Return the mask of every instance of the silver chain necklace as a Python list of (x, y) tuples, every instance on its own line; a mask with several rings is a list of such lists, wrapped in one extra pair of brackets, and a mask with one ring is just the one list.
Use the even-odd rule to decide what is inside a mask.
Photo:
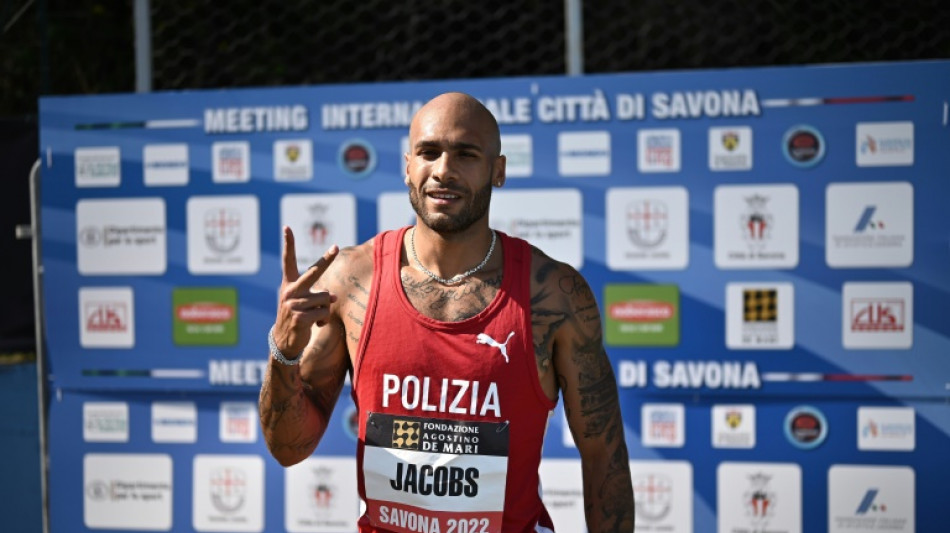
[(417, 257), (414, 242), (415, 227), (412, 227), (410, 237), (410, 254), (417, 267), (424, 273), (432, 279), (444, 285), (454, 285), (480, 270), (486, 265), (493, 253), (496, 242), (496, 232), (492, 230), (492, 237), (489, 249), (484, 259), (476, 266), (465, 272), (448, 279), (440, 277), (426, 268)]

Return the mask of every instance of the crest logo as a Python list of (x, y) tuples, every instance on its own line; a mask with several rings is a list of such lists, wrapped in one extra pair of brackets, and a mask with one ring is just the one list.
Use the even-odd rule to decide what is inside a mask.
[(221, 254), (232, 252), (238, 247), (240, 240), (241, 215), (239, 211), (225, 208), (208, 210), (204, 217), (204, 234), (207, 245), (214, 251)]
[(247, 483), (245, 474), (242, 470), (226, 467), (213, 470), (210, 475), (210, 489), (212, 502), (216, 509), (223, 513), (232, 513), (239, 510), (245, 504)]
[(735, 410), (731, 410), (726, 413), (725, 420), (727, 424), (730, 428), (735, 429), (741, 425), (742, 421), (742, 412)]
[(673, 492), (673, 484), (672, 479), (664, 475), (651, 473), (637, 476), (633, 479), (633, 487), (635, 495), (635, 502), (637, 517), (652, 522), (660, 521), (668, 516), (672, 508)]
[(747, 514), (752, 524), (757, 527), (764, 526), (774, 514), (776, 495), (774, 491), (770, 490), (769, 483), (772, 477), (761, 472), (749, 476), (750, 487), (744, 494), (745, 505)]
[(722, 145), (727, 151), (731, 152), (735, 150), (739, 145), (740, 138), (738, 133), (734, 131), (728, 131), (722, 134), (721, 141)]
[(666, 204), (660, 201), (647, 199), (629, 204), (626, 211), (627, 233), (628, 237), (633, 244), (643, 248), (654, 248), (661, 244), (667, 237), (669, 221), (669, 212)]
[(300, 155), (300, 147), (295, 144), (291, 144), (286, 147), (285, 153), (287, 158), (290, 162), (295, 163), (298, 159)]
[(747, 202), (748, 209), (741, 217), (742, 233), (747, 242), (754, 246), (759, 247), (770, 238), (773, 224), (773, 217), (766, 209), (766, 205), (771, 198), (757, 194), (743, 199)]

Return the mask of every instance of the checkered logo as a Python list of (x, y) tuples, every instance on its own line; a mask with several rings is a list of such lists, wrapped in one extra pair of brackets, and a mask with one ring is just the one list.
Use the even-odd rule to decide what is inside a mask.
[(777, 290), (773, 289), (765, 290), (743, 290), (743, 318), (745, 322), (776, 322), (777, 318)]
[(392, 444), (393, 448), (404, 449), (410, 449), (415, 450), (419, 449), (420, 431), (421, 424), (417, 422), (397, 419), (393, 419), (393, 433)]

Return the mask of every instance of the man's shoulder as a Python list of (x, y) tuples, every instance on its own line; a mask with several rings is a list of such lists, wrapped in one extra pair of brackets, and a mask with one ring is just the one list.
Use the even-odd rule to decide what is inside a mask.
[(375, 242), (375, 237), (364, 242), (353, 246), (342, 247), (337, 257), (328, 268), (325, 276), (330, 291), (342, 292), (343, 287), (352, 286), (352, 281), (364, 281), (368, 283), (372, 276)]
[(541, 250), (531, 245), (531, 288), (532, 300), (536, 303), (542, 300), (546, 301), (549, 305), (556, 303), (558, 307), (571, 308), (571, 299), (581, 293), (588, 293), (590, 289), (586, 281), (576, 268), (567, 263), (554, 259)]

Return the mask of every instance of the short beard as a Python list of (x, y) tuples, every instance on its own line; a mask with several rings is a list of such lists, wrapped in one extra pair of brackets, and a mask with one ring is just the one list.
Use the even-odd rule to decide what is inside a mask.
[(425, 196), (420, 194), (416, 188), (409, 188), (410, 203), (421, 221), (429, 228), (436, 232), (443, 234), (456, 234), (465, 231), (488, 213), (489, 209), (492, 191), (492, 184), (490, 180), (485, 186), (475, 192), (470, 205), (465, 208), (457, 215), (452, 216), (440, 215), (434, 215), (426, 211), (424, 206)]

